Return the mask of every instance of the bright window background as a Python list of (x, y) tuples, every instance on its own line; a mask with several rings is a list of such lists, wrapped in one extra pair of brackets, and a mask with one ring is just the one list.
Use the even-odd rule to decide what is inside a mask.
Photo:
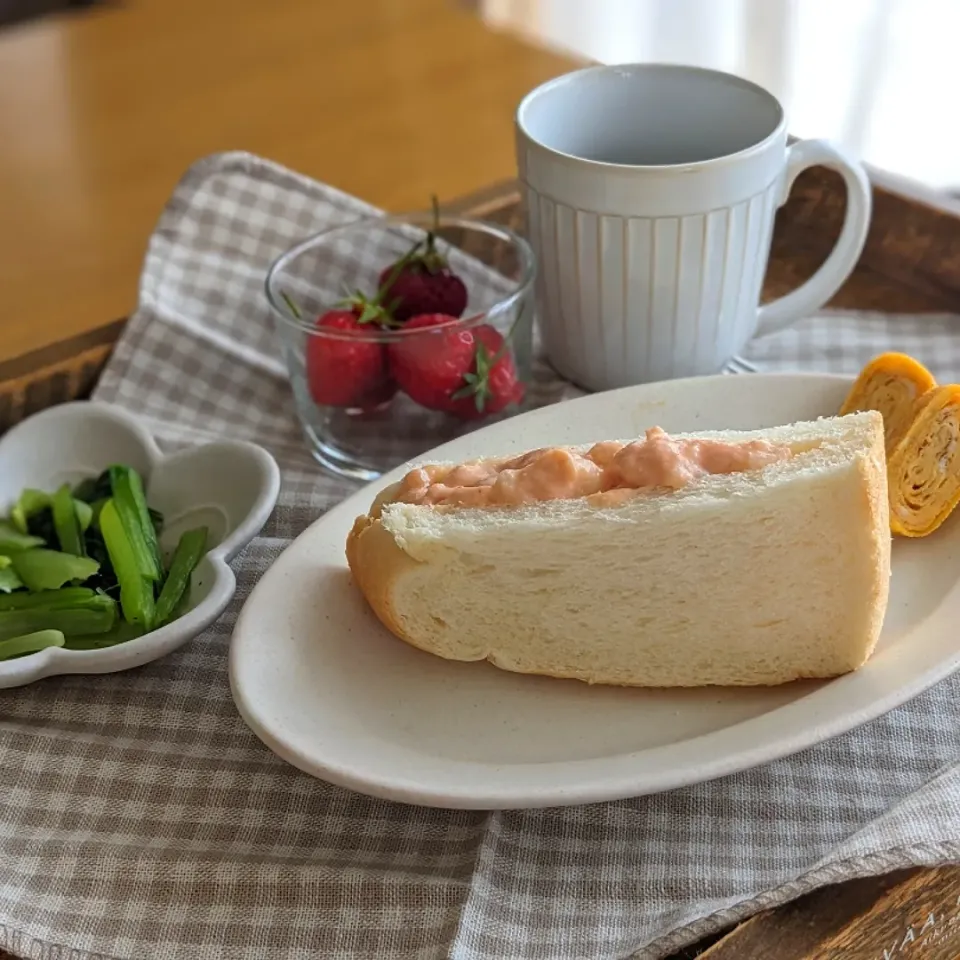
[(940, 187), (960, 187), (960, 0), (479, 0), (486, 20), (547, 44), (599, 62), (670, 61), (720, 68), (748, 77), (773, 91), (785, 104), (795, 136), (832, 138), (874, 165)]

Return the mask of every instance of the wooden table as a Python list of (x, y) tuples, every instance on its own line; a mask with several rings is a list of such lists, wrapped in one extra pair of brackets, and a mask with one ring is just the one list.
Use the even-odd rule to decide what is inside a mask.
[[(130, 0), (76, 17), (48, 18), (0, 33), (0, 284), (5, 295), (0, 343), (0, 383), (25, 374), (38, 365), (63, 363), (80, 385), (94, 376), (134, 299), (145, 241), (175, 181), (203, 153), (240, 148), (263, 154), (389, 209), (421, 207), (433, 191), (446, 201), (514, 173), (511, 117), (515, 104), (528, 88), (577, 64), (576, 57), (550, 53), (515, 38), (552, 4), (547, 0), (478, 0), (458, 7), (447, 0), (366, 0), (343, 4), (298, 0)], [(720, 960), (889, 960), (952, 960), (960, 954), (960, 868), (910, 872), (826, 890), (742, 925), (717, 941), (682, 954)], [(841, 292), (838, 303), (859, 302), (867, 289), (893, 309), (960, 309), (960, 228), (952, 216), (879, 191), (875, 229), (858, 274)], [(841, 205), (816, 175), (806, 175), (777, 236), (768, 287), (790, 286), (818, 265)], [(470, 196), (459, 207), (495, 217), (513, 217), (510, 183)], [(825, 216), (833, 223), (826, 235), (811, 228)], [(477, 11), (506, 29), (488, 29)]]
[(431, 192), (447, 199), (513, 174), (512, 112), (523, 92), (572, 66), (572, 59), (536, 50), (517, 39), (487, 29), (471, 13), (442, 0), (367, 0), (339, 3), (293, 0), (129, 0), (71, 17), (50, 17), (0, 32), (0, 287), (3, 291), (0, 380), (3, 362), (123, 316), (133, 307), (145, 242), (178, 177), (199, 156), (224, 149), (245, 149), (261, 154), (392, 210), (428, 206)]

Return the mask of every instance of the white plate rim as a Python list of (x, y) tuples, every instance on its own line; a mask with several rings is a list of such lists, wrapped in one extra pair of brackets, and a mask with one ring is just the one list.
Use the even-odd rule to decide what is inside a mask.
[[(379, 777), (376, 771), (359, 772), (344, 765), (327, 762), (294, 747), (276, 734), (248, 696), (239, 677), (246, 622), (283, 572), (285, 563), (295, 562), (293, 548), (338, 513), (365, 513), (376, 491), (399, 478), (413, 463), (442, 458), (447, 443), (393, 470), (375, 482), (357, 490), (307, 527), (284, 551), (250, 593), (238, 617), (230, 643), (228, 671), (231, 693), (241, 718), (267, 747), (298, 769), (331, 784), (385, 800), (452, 809), (513, 809), (595, 803), (645, 795), (717, 779), (786, 757), (853, 730), (912, 699), (960, 668), (960, 652), (937, 661), (860, 708), (817, 724), (807, 724), (794, 731), (760, 736), (752, 746), (724, 750), (729, 741), (738, 739), (744, 725), (757, 725), (753, 718), (683, 741), (608, 758), (554, 761), (533, 764), (541, 776), (556, 770), (562, 783), (522, 783), (515, 786), (503, 782), (477, 787), (477, 778), (465, 774), (475, 768), (490, 772), (508, 768), (513, 775), (521, 764), (503, 768), (471, 761), (449, 761), (449, 766), (463, 770), (462, 782), (470, 786), (438, 789), (409, 778)], [(813, 384), (853, 382), (851, 375), (790, 371), (737, 375), (735, 379), (770, 382), (790, 380)], [(776, 728), (788, 727), (795, 714), (805, 713), (802, 697), (763, 716), (776, 719)], [(649, 384), (579, 398), (565, 403), (595, 402), (659, 385)], [(638, 774), (636, 760), (642, 757), (658, 761), (669, 756), (676, 762), (652, 772)], [(672, 389), (691, 383), (734, 379), (728, 374), (669, 381)], [(702, 761), (705, 740), (713, 752), (712, 760)], [(862, 670), (830, 683), (839, 684), (861, 674)], [(552, 409), (545, 406), (523, 416), (530, 416)], [(700, 757), (695, 761), (683, 755), (690, 753)]]

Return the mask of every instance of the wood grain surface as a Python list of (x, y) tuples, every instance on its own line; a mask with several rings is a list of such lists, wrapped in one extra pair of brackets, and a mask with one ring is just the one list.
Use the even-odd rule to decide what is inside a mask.
[[(960, 312), (960, 218), (951, 211), (874, 186), (874, 214), (865, 251), (855, 272), (830, 303), (832, 307), (897, 312)], [(55, 403), (87, 395), (124, 324), (116, 319), (19, 357), (0, 361), (0, 432), (30, 413)], [(789, 292), (811, 275), (824, 260), (839, 232), (845, 203), (841, 178), (829, 170), (815, 168), (800, 175), (788, 202), (778, 212), (763, 296), (766, 301)], [(523, 230), (519, 190), (515, 180), (506, 179), (443, 205), (448, 212), (499, 222)]]
[(133, 305), (146, 240), (178, 178), (198, 157), (221, 150), (244, 149), (263, 155), (393, 211), (428, 206), (431, 192), (446, 200), (514, 173), (512, 114), (523, 94), (544, 80), (572, 68), (574, 61), (489, 29), (472, 13), (447, 0), (368, 0), (340, 3), (299, 0), (133, 0), (95, 7), (80, 16), (49, 16), (0, 32), (0, 287), (3, 291), (0, 363), (128, 315)]
[(752, 918), (702, 952), (694, 949), (678, 955), (676, 960), (697, 957), (701, 960), (956, 960), (960, 955), (960, 867), (948, 867), (904, 872), (827, 887), (775, 910)]

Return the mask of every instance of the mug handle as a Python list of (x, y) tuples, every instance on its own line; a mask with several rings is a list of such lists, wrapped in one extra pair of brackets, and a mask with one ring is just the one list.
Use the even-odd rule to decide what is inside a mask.
[(761, 336), (783, 329), (802, 317), (812, 313), (824, 305), (840, 287), (854, 269), (866, 241), (872, 205), (871, 187), (864, 168), (835, 145), (825, 140), (802, 140), (794, 143), (789, 147), (779, 206), (785, 203), (795, 180), (802, 171), (811, 166), (822, 165), (840, 172), (846, 185), (847, 201), (843, 226), (836, 244), (826, 260), (816, 273), (794, 291), (759, 308), (757, 334)]

